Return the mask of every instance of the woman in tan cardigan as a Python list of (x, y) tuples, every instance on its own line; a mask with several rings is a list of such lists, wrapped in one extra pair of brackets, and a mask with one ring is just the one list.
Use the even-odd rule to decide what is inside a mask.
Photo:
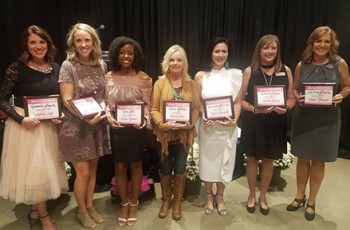
[[(192, 145), (194, 137), (197, 135), (194, 125), (198, 117), (200, 104), (197, 83), (190, 78), (188, 72), (188, 64), (185, 50), (180, 45), (172, 45), (166, 52), (162, 63), (161, 63), (163, 75), (156, 82), (154, 86), (153, 96), (151, 102), (151, 114), (154, 124), (154, 133), (157, 137), (157, 141), (161, 144), (161, 162), (160, 177), (162, 190), (163, 202), (158, 215), (161, 218), (166, 217), (172, 200), (172, 195), (174, 195), (172, 218), (176, 220), (181, 219), (181, 199), (184, 191), (185, 179), (185, 167), (188, 152)], [(162, 102), (166, 100), (180, 100), (191, 101), (191, 121), (186, 123), (166, 122), (163, 119), (164, 106)], [(172, 189), (172, 178), (174, 178), (174, 184)]]

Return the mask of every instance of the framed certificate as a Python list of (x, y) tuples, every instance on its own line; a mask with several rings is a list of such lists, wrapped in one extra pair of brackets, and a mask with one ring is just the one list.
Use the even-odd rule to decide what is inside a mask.
[(74, 99), (68, 100), (68, 102), (72, 107), (81, 119), (85, 119), (92, 118), (99, 113), (102, 109), (99, 103), (92, 97), (88, 97), (84, 98)]
[(190, 122), (191, 124), (192, 114), (192, 102), (190, 101), (170, 100), (166, 100), (162, 102), (164, 103), (163, 120), (164, 122), (173, 121), (180, 123)]
[(25, 116), (35, 118), (41, 120), (49, 120), (59, 118), (61, 117), (61, 103), (60, 96), (58, 95), (46, 95), (42, 96), (24, 96), (24, 102)]
[(203, 101), (204, 107), (204, 111), (207, 119), (212, 120), (223, 120), (228, 119), (225, 117), (229, 117), (234, 118), (234, 109), (233, 105), (232, 96), (226, 96), (222, 97), (212, 98), (204, 100)]
[(305, 96), (303, 106), (308, 107), (330, 107), (333, 105), (332, 100), (335, 90), (335, 83), (310, 83), (304, 82), (302, 88), (303, 86), (302, 91)]
[(144, 104), (142, 103), (119, 103), (115, 105), (115, 113), (114, 111), (116, 121), (123, 125), (127, 125), (125, 126), (131, 125), (138, 124), (142, 125), (144, 122)]
[(286, 93), (285, 86), (283, 85), (275, 85), (271, 86), (261, 85), (257, 85), (259, 86), (254, 86), (254, 97), (255, 107), (258, 108), (262, 109), (267, 108), (272, 106), (285, 107), (286, 107)]

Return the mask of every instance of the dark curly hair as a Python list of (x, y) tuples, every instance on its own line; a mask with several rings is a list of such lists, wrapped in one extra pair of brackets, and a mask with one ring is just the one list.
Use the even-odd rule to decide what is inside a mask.
[(54, 62), (54, 59), (56, 55), (57, 50), (50, 35), (49, 35), (47, 31), (40, 27), (36, 25), (32, 25), (27, 28), (24, 31), (21, 38), (20, 48), (21, 50), (21, 54), (19, 58), (19, 60), (23, 62), (23, 63), (27, 63), (31, 58), (31, 54), (29, 53), (27, 44), (30, 34), (34, 34), (38, 36), (47, 42), (47, 48), (48, 48), (47, 52), (45, 56), (46, 61), (50, 64)]
[(132, 45), (134, 48), (134, 61), (132, 65), (136, 72), (138, 72), (144, 69), (144, 58), (143, 54), (142, 49), (138, 42), (133, 39), (129, 37), (123, 36), (119, 36), (113, 40), (109, 48), (109, 54), (108, 54), (110, 65), (111, 70), (116, 71), (120, 70), (121, 68), (118, 58), (119, 53), (122, 47), (128, 44)]

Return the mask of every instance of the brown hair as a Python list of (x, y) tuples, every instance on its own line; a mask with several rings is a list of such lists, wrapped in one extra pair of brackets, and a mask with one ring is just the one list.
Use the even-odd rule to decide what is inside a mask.
[(32, 25), (25, 29), (25, 30), (22, 35), (20, 46), (21, 50), (21, 54), (19, 58), (19, 60), (23, 62), (23, 63), (27, 63), (31, 59), (31, 55), (28, 49), (27, 43), (29, 38), (30, 34), (34, 34), (39, 36), (41, 38), (47, 42), (47, 45), (48, 49), (45, 58), (48, 63), (52, 63), (53, 62), (56, 55), (57, 50), (53, 42), (51, 37), (46, 30), (36, 25)]
[(261, 37), (256, 46), (252, 57), (251, 64), (252, 72), (256, 72), (260, 69), (261, 65), (261, 61), (260, 52), (261, 48), (274, 42), (276, 42), (277, 46), (277, 53), (276, 57), (274, 61), (274, 65), (277, 72), (278, 72), (282, 69), (283, 65), (282, 61), (281, 60), (280, 47), (280, 43), (278, 37), (274, 35), (266, 35), (262, 37)]
[(316, 28), (310, 35), (307, 41), (307, 44), (302, 56), (303, 57), (303, 61), (308, 64), (312, 62), (313, 58), (313, 43), (319, 39), (323, 36), (327, 34), (329, 34), (331, 38), (331, 46), (329, 51), (327, 55), (330, 61), (335, 61), (340, 59), (339, 54), (338, 56), (337, 51), (339, 47), (339, 42), (337, 39), (336, 33), (329, 27), (327, 26), (323, 26)]

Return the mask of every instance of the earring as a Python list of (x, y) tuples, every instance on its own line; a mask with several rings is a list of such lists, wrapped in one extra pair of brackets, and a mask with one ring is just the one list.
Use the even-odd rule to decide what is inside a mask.
[(229, 62), (227, 60), (224, 65), (224, 66), (227, 70), (229, 67)]

